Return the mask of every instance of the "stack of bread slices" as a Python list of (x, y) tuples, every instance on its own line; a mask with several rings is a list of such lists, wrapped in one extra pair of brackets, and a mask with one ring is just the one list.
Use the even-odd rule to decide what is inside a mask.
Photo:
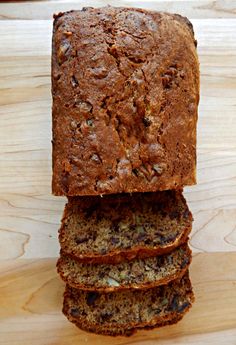
[(83, 330), (108, 335), (130, 335), (139, 329), (149, 329), (178, 322), (189, 309), (194, 299), (188, 269), (191, 262), (191, 251), (188, 245), (188, 239), (193, 219), (183, 195), (183, 186), (195, 184), (196, 158), (196, 137), (197, 107), (199, 99), (199, 73), (193, 29), (188, 19), (177, 15), (147, 11), (139, 9), (106, 7), (102, 8), (85, 8), (80, 11), (72, 11), (56, 15), (54, 22), (52, 64), (53, 126), (53, 194), (66, 195), (68, 199), (65, 209), (59, 234), (61, 250), (57, 266), (58, 272), (66, 284), (63, 311), (69, 320)]

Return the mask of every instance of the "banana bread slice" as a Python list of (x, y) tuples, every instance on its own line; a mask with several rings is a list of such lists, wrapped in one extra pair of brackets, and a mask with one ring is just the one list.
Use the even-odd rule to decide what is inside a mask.
[(59, 239), (62, 250), (65, 254), (76, 257), (79, 260), (92, 263), (117, 263), (121, 261), (130, 260), (136, 257), (142, 258), (159, 255), (172, 251), (173, 249), (186, 241), (192, 226), (192, 215), (189, 210), (181, 191), (164, 191), (153, 193), (142, 193), (110, 195), (102, 197), (86, 197), (70, 198), (65, 208), (60, 231)]
[(114, 337), (117, 336), (124, 336), (128, 337), (132, 335), (139, 330), (151, 330), (153, 329), (175, 324), (183, 318), (184, 314), (183, 312), (183, 314), (179, 314), (178, 317), (172, 318), (168, 320), (163, 321), (159, 321), (153, 326), (137, 327), (124, 329), (118, 328), (107, 329), (103, 327), (97, 332), (94, 331), (94, 325), (91, 324), (81, 325), (78, 323), (72, 321), (77, 327), (87, 332), (100, 334)]
[(68, 319), (81, 329), (99, 334), (116, 335), (130, 335), (140, 328), (153, 328), (170, 323), (174, 323), (181, 319), (190, 307), (194, 299), (191, 283), (187, 272), (181, 279), (172, 282), (166, 285), (144, 290), (131, 290), (112, 292), (108, 293), (88, 292), (73, 288), (67, 285), (64, 296), (63, 312)]
[(186, 272), (191, 261), (191, 251), (187, 244), (185, 244), (175, 249), (171, 253), (160, 256), (123, 262), (116, 264), (89, 264), (78, 261), (62, 253), (57, 265), (58, 272), (63, 280), (71, 286), (85, 290), (92, 290), (108, 292), (133, 288), (138, 289), (150, 288), (155, 286), (167, 284), (167, 283), (180, 277)]

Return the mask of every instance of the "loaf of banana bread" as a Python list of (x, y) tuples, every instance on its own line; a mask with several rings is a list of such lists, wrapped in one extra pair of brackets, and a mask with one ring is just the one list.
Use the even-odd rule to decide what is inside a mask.
[(89, 263), (117, 263), (122, 261), (159, 255), (169, 252), (186, 241), (192, 226), (192, 217), (181, 191), (162, 191), (164, 192), (147, 193), (121, 194), (113, 195), (86, 197), (76, 197), (70, 198), (65, 208), (64, 214), (59, 235), (59, 239), (62, 251), (67, 255), (74, 257), (78, 260)]
[(133, 290), (119, 291), (107, 293), (89, 292), (73, 288), (67, 285), (64, 297), (63, 311), (69, 320), (81, 329), (95, 333), (111, 335), (130, 335), (140, 328), (152, 328), (169, 324), (174, 323), (181, 319), (185, 313), (189, 310), (194, 299), (190, 280), (187, 274), (181, 279), (162, 286), (149, 289), (144, 291), (140, 290)]
[(52, 52), (53, 142), (53, 174), (52, 189), (54, 194), (71, 196), (86, 195), (93, 195), (128, 192), (142, 192), (175, 189), (195, 183), (196, 157), (196, 133), (197, 109), (199, 98), (199, 68), (193, 29), (187, 18), (174, 14), (161, 13), (134, 8), (106, 8), (86, 8), (80, 11), (72, 11), (56, 15), (54, 22)]

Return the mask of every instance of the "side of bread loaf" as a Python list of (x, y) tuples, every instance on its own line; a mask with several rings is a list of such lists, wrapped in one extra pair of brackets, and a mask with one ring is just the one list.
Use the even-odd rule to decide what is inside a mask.
[(195, 183), (196, 159), (196, 133), (197, 109), (199, 98), (199, 69), (192, 26), (187, 19), (178, 15), (150, 11), (134, 8), (121, 8), (107, 7), (102, 9), (93, 8), (63, 13), (55, 16), (53, 34), (52, 54), (53, 140), (53, 173), (52, 190), (55, 195), (93, 195), (129, 192), (142, 192), (175, 189)]
[(160, 256), (143, 259), (137, 259), (127, 262), (123, 262), (114, 265), (110, 264), (89, 264), (78, 261), (67, 256), (62, 253), (58, 261), (57, 266), (58, 272), (63, 280), (69, 285), (80, 289), (94, 291), (105, 291), (105, 292), (129, 289), (143, 289), (166, 284), (173, 280), (181, 277), (186, 271), (191, 261), (191, 251), (187, 244), (177, 248), (170, 253)]
[(131, 335), (136, 329), (148, 327), (152, 328), (167, 323), (175, 322), (182, 317), (185, 312), (189, 309), (194, 299), (190, 280), (187, 272), (184, 277), (169, 284), (143, 291), (141, 290), (131, 290), (112, 292), (108, 293), (88, 292), (72, 288), (67, 285), (64, 298), (63, 312), (71, 322), (75, 323), (80, 328), (102, 334), (119, 335)]
[(132, 196), (128, 194), (112, 195), (101, 197), (86, 197), (70, 198), (66, 206), (59, 235), (59, 239), (62, 251), (67, 255), (74, 257), (79, 260), (92, 263), (117, 263), (122, 261), (159, 255), (169, 252), (186, 241), (192, 226), (192, 215), (189, 210), (181, 191), (164, 191), (166, 192), (146, 193), (134, 193)]

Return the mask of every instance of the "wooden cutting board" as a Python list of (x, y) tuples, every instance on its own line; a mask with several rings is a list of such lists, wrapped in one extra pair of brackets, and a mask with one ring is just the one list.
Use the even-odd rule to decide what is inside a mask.
[(201, 100), (199, 110), (198, 137), (198, 185), (185, 190), (185, 195), (193, 212), (195, 220), (190, 242), (194, 253), (191, 274), (197, 301), (190, 312), (179, 324), (158, 330), (138, 333), (130, 338), (112, 338), (87, 334), (78, 330), (61, 315), (63, 284), (56, 275), (55, 264), (59, 249), (57, 233), (65, 199), (50, 195), (51, 170), (51, 122), (50, 61), (52, 13), (89, 6), (117, 5), (116, 1), (37, 1), (0, 3), (0, 344), (23, 345), (61, 345), (86, 344), (90, 345), (123, 344), (167, 345), (174, 344), (219, 344), (236, 345), (236, 140), (236, 1), (197, 1), (192, 0), (160, 1), (120, 1), (119, 5), (143, 7), (180, 13), (189, 17), (193, 23), (195, 29), (201, 66)]

